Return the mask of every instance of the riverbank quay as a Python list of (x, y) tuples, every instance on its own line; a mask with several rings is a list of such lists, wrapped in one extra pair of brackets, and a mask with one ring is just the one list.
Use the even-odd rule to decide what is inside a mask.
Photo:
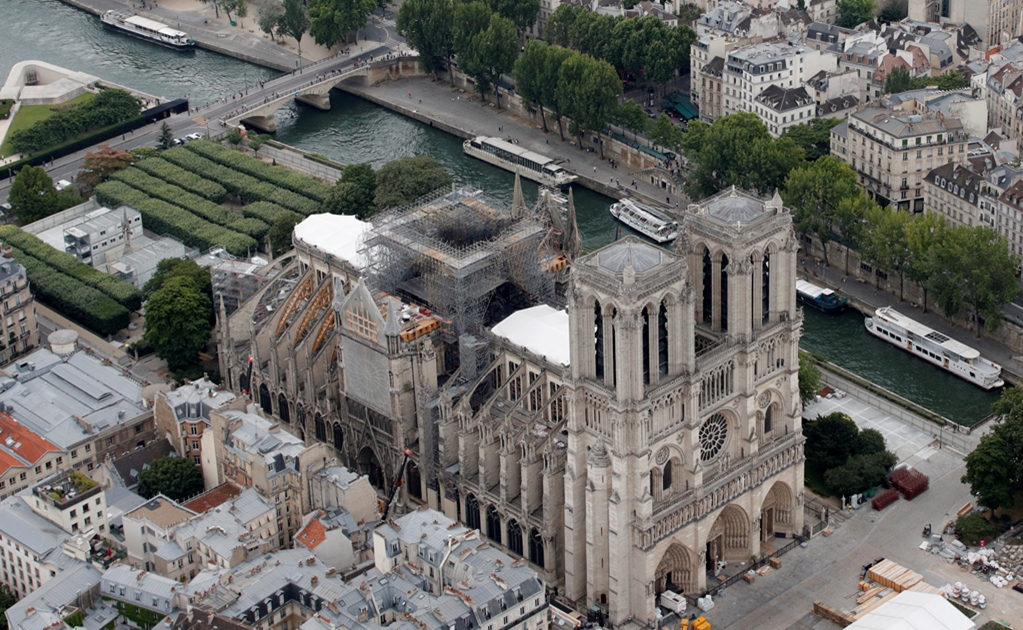
[(897, 295), (892, 295), (857, 277), (843, 273), (842, 269), (832, 266), (826, 266), (814, 259), (801, 256), (797, 270), (798, 276), (816, 284), (830, 287), (840, 295), (849, 299), (849, 305), (866, 316), (872, 316), (877, 308), (888, 306), (948, 336), (975, 348), (985, 357), (1002, 366), (1002, 378), (1015, 386), (1023, 386), (1023, 363), (1020, 356), (1011, 348), (990, 337), (978, 337), (971, 331), (957, 326), (935, 311), (932, 304), (926, 313), (916, 304), (907, 300), (900, 301)]
[(515, 140), (521, 147), (548, 157), (565, 160), (561, 167), (577, 176), (579, 185), (616, 199), (632, 196), (675, 212), (682, 212), (688, 204), (688, 197), (664, 191), (660, 184), (661, 174), (651, 175), (646, 170), (629, 170), (623, 163), (616, 169), (608, 159), (601, 159), (599, 151), (589, 152), (570, 143), (575, 139), (567, 135), (565, 141), (561, 140), (555, 123), (548, 119), (548, 133), (537, 128), (537, 123), (506, 108), (499, 109), (489, 103), (483, 104), (470, 92), (451, 86), (450, 82), (429, 77), (411, 77), (372, 85), (363, 85), (350, 81), (336, 87), (391, 110), (460, 137), (491, 136)]
[[(263, 36), (256, 28), (256, 19), (254, 15), (244, 18), (252, 28), (236, 27), (222, 20), (217, 20), (212, 9), (172, 0), (158, 1), (147, 0), (146, 9), (142, 9), (141, 0), (137, 3), (114, 0), (60, 0), (66, 4), (99, 17), (108, 10), (126, 10), (165, 23), (169, 26), (185, 31), (199, 47), (257, 65), (284, 72), (306, 67), (331, 56), (331, 52), (314, 46), (310, 38), (302, 56)], [(386, 42), (389, 36), (385, 24), (373, 24), (371, 18), (371, 24), (361, 31), (364, 40), (349, 47), (352, 54), (357, 56), (373, 47), (375, 42)]]

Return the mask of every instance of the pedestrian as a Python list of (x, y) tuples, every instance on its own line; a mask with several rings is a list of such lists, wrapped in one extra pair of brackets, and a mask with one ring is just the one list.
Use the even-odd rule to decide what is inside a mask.
[(595, 165), (593, 168), (594, 173), (596, 173), (597, 169)]
[(125, 141), (126, 139), (126, 135), (124, 134), (122, 134), (122, 141)]

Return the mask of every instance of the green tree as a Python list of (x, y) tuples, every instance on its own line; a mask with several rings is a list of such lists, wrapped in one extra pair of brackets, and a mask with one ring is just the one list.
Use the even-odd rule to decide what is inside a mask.
[(330, 48), (340, 42), (349, 42), (348, 35), (355, 33), (366, 25), (368, 17), (375, 9), (377, 5), (376, 0), (308, 0), (309, 32), (317, 44)]
[[(164, 286), (167, 281), (173, 278), (187, 278), (191, 280), (199, 291), (210, 298), (212, 306), (213, 295), (210, 269), (199, 265), (194, 260), (181, 258), (172, 258), (162, 260), (158, 263), (155, 272), (143, 287), (142, 292), (144, 296), (148, 297)], [(213, 311), (211, 306), (210, 312), (211, 320)]]
[(254, 135), (248, 139), (247, 143), (249, 147), (253, 152), (257, 154), (264, 144), (266, 138), (262, 135)]
[(877, 430), (868, 428), (860, 431), (858, 440), (858, 444), (855, 451), (860, 454), (872, 454), (882, 452), (886, 450), (886, 444), (883, 435)]
[(226, 137), (227, 140), (233, 147), (237, 147), (241, 143), (244, 138), (243, 134), (237, 128), (233, 128), (227, 132)]
[(571, 4), (565, 3), (560, 3), (558, 7), (546, 21), (543, 35), (545, 40), (549, 43), (566, 48), (571, 47), (572, 43), (570, 33), (576, 17), (582, 9)]
[[(453, 0), (407, 0), (401, 5), (396, 18), (396, 27), (398, 31), (419, 54), (419, 62), (424, 70), (437, 76), (440, 69), (448, 65), (455, 51), (453, 43), (453, 31), (455, 4)], [(454, 80), (454, 74), (449, 72), (452, 85)]]
[(679, 26), (675, 27), (671, 32), (672, 37), (670, 46), (675, 52), (675, 59), (677, 64), (677, 68), (680, 74), (684, 74), (690, 71), (690, 60), (691, 46), (697, 41), (697, 34), (688, 24), (684, 24), (680, 22)]
[(284, 12), (284, 6), (277, 0), (262, 0), (257, 7), (257, 24), (261, 31), (275, 39), (279, 39), (283, 33), (281, 29)]
[(804, 449), (807, 465), (822, 471), (843, 466), (850, 456), (854, 454), (858, 443), (859, 430), (855, 422), (848, 416), (840, 412), (835, 412), (826, 416), (819, 417), (815, 420), (804, 422), (804, 435), (806, 439)]
[[(476, 80), (476, 90), (481, 96), (485, 96), (500, 78), (504, 74), (512, 71), (518, 54), (518, 42), (515, 24), (510, 20), (495, 13), (491, 15), (488, 27), (475, 35), (472, 39), (469, 51), (460, 54), (459, 58), (462, 68)], [(500, 107), (500, 90), (495, 89), (498, 109)]]
[(839, 0), (838, 5), (839, 16), (835, 23), (839, 26), (847, 28), (853, 28), (864, 22), (872, 19), (877, 7), (876, 0)]
[(205, 348), (210, 336), (209, 313), (212, 308), (210, 297), (202, 292), (189, 277), (176, 277), (166, 281), (161, 288), (151, 295), (145, 306), (144, 338), (154, 349), (159, 357), (165, 359), (169, 368), (176, 373), (198, 363), (198, 353)]
[(884, 7), (880, 12), (879, 17), (879, 21), (889, 24), (895, 22), (899, 22), (908, 16), (908, 2), (904, 0), (900, 0), (891, 3)]
[(907, 68), (903, 66), (897, 66), (890, 71), (885, 79), (884, 90), (885, 94), (898, 94), (910, 90), (915, 89), (915, 83)]
[(831, 156), (825, 156), (813, 162), (792, 170), (785, 181), (783, 196), (787, 205), (793, 209), (794, 229), (800, 233), (815, 236), (822, 242), (826, 265), (828, 261), (827, 245), (832, 239), (835, 232), (859, 222), (867, 204), (864, 196), (861, 203), (856, 203), (856, 198), (866, 195), (858, 186), (855, 174), (848, 165)]
[(932, 274), (930, 252), (938, 243), (944, 240), (948, 225), (944, 217), (936, 213), (927, 212), (916, 214), (906, 227), (911, 257), (905, 271), (907, 278), (921, 286), (923, 290), (923, 312), (927, 313), (929, 292), (927, 281)]
[(693, 170), (689, 180), (689, 193), (696, 198), (706, 197), (732, 185), (764, 195), (772, 194), (776, 189), (781, 189), (790, 171), (803, 160), (804, 154), (789, 138), (773, 139), (762, 121), (754, 113), (743, 112), (719, 118), (710, 125), (697, 121), (691, 121), (683, 138), (683, 148)]
[(571, 50), (549, 45), (541, 40), (532, 39), (526, 42), (524, 52), (515, 64), (513, 72), (517, 89), (526, 105), (530, 107), (535, 106), (540, 110), (544, 132), (548, 131), (545, 108), (555, 104), (557, 82), (561, 64), (573, 54)]
[(135, 162), (154, 157), (159, 157), (159, 150), (149, 147), (137, 147), (139, 148), (130, 149), (128, 152)]
[(138, 492), (143, 497), (148, 499), (161, 494), (175, 501), (182, 502), (202, 492), (204, 488), (204, 483), (201, 469), (188, 457), (163, 457), (153, 461), (139, 473)]
[[(613, 67), (607, 61), (599, 61), (587, 55), (574, 55), (566, 60), (562, 65), (559, 72), (559, 81), (556, 92), (558, 100), (566, 104), (566, 112), (572, 122), (570, 131), (580, 139), (578, 145), (582, 148), (582, 137), (585, 132), (597, 133), (604, 129), (611, 120), (619, 106), (617, 101), (622, 93), (622, 85)], [(600, 142), (602, 159), (604, 142)]]
[(268, 233), (272, 256), (278, 257), (290, 251), (293, 247), (292, 235), (294, 230), (295, 225), (302, 221), (302, 216), (293, 212), (286, 212), (277, 217), (274, 221)]
[[(908, 235), (907, 226), (912, 219), (909, 213), (893, 209), (890, 205), (883, 208), (874, 205), (868, 209), (865, 218), (866, 233), (861, 246), (861, 255), (873, 265), (888, 272), (898, 274), (900, 281), (900, 301), (904, 300), (904, 288), (906, 272), (910, 264), (912, 256)], [(877, 275), (877, 282), (880, 282), (880, 275)]]
[(843, 119), (833, 118), (816, 118), (806, 123), (789, 127), (782, 135), (791, 139), (796, 145), (804, 150), (805, 160), (812, 162), (826, 155), (830, 155), (830, 140), (832, 128), (841, 123)]
[(382, 210), (410, 203), (434, 190), (451, 186), (452, 180), (450, 176), (437, 162), (433, 157), (426, 155), (402, 158), (387, 163), (377, 171), (377, 184), (374, 201), (378, 209)]
[(358, 200), (358, 192), (355, 184), (339, 181), (332, 187), (324, 205), (324, 210), (332, 214), (355, 215), (362, 219), (366, 218), (376, 211), (374, 206), (362, 206)]
[(114, 149), (105, 144), (101, 144), (97, 151), (87, 152), (76, 180), (90, 187), (94, 187), (107, 180), (113, 173), (127, 168), (132, 165), (134, 158), (130, 153)]
[(42, 167), (26, 166), (19, 171), (10, 189), (8, 199), (13, 211), (24, 224), (32, 223), (59, 211), (60, 207), (60, 200), (52, 180)]
[(992, 510), (1013, 507), (1015, 488), (1012, 480), (1011, 461), (1005, 442), (997, 433), (984, 435), (977, 446), (966, 458), (966, 472), (961, 479), (962, 483), (970, 485), (972, 494), (977, 498), (978, 504)]
[(825, 483), (833, 494), (846, 497), (863, 492), (878, 485), (890, 471), (897, 461), (897, 456), (883, 449), (879, 452), (870, 454), (854, 454), (841, 466), (825, 471), (824, 476)]
[[(311, 29), (312, 22), (304, 0), (284, 0), (282, 13), (278, 25), (278, 31), (295, 39), (297, 44), (298, 55), (301, 60), (301, 41), (305, 33)], [(328, 48), (332, 47), (336, 41), (332, 41), (328, 44), (315, 38), (317, 33), (313, 32), (314, 39), (320, 44)], [(365, 25), (365, 18), (361, 24)], [(319, 4), (325, 4), (325, 0)], [(315, 4), (317, 0), (312, 0)]]
[(956, 532), (965, 544), (970, 545), (979, 545), (982, 540), (988, 543), (992, 542), (999, 532), (998, 526), (984, 518), (981, 514), (974, 513), (959, 517), (956, 521), (955, 528)]
[(650, 138), (657, 146), (677, 153), (682, 151), (686, 133), (665, 114), (661, 113), (650, 132)]
[(814, 361), (807, 354), (800, 352), (800, 359), (798, 375), (798, 384), (801, 403), (804, 408), (815, 399), (821, 389), (821, 372)]
[(8, 625), (5, 611), (17, 603), (18, 599), (17, 597), (6, 584), (0, 584), (0, 630), (8, 630)]
[(512, 21), (518, 30), (524, 31), (536, 23), (540, 8), (540, 0), (487, 0), (487, 4), (490, 6), (491, 10)]
[(1015, 274), (1020, 260), (1010, 252), (1006, 239), (993, 229), (982, 226), (959, 226), (946, 231), (945, 238), (929, 251), (932, 272), (926, 283), (944, 313), (951, 317), (965, 311), (969, 314), (979, 337), (981, 320), (989, 331), (997, 330), (1003, 319), (1002, 308), (1020, 294), (1020, 288)]
[(458, 55), (460, 63), (463, 55), (468, 56), (473, 53), (472, 47), (475, 37), (488, 28), (492, 12), (488, 6), (479, 0), (456, 4), (454, 11), (455, 18), (452, 31), (454, 52)]
[(639, 133), (646, 133), (651, 129), (652, 125), (649, 118), (646, 113), (640, 105), (631, 99), (626, 99), (622, 104), (617, 107), (613, 114), (612, 122), (621, 126), (634, 132), (634, 140)]
[(965, 75), (958, 71), (952, 71), (935, 77), (921, 77), (915, 80), (924, 84), (918, 87), (926, 87), (929, 85), (935, 85), (941, 90), (953, 90), (965, 88), (970, 85), (969, 79)]
[(343, 171), (339, 182), (349, 183), (355, 186), (357, 207), (363, 212), (372, 213), (373, 200), (376, 192), (377, 176), (371, 165), (367, 163), (348, 164)]
[(649, 43), (648, 54), (644, 66), (644, 77), (658, 86), (663, 94), (664, 86), (674, 78), (680, 62), (679, 55), (673, 54), (677, 49), (672, 48), (671, 43), (658, 39)]
[(165, 150), (171, 148), (174, 140), (173, 133), (168, 123), (165, 120), (161, 125), (158, 137), (158, 148)]

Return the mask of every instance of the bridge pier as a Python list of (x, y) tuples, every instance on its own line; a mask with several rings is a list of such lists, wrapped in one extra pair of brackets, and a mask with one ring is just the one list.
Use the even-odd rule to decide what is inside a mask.
[(267, 116), (254, 116), (243, 118), (239, 121), (241, 123), (247, 127), (251, 127), (263, 132), (270, 133), (276, 133), (276, 126), (273, 114)]
[(314, 93), (304, 94), (300, 94), (295, 97), (296, 100), (321, 110), (327, 111), (331, 109), (330, 101), (329, 94), (323, 94), (323, 95)]

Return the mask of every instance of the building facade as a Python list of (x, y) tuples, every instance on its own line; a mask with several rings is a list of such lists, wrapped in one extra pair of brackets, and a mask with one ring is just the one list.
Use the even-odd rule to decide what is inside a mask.
[(6, 364), (36, 347), (39, 342), (34, 297), (30, 290), (25, 268), (10, 258), (0, 256), (0, 301), (3, 305), (3, 316), (0, 325), (0, 364)]
[[(157, 392), (154, 401), (154, 417), (158, 431), (162, 431), (178, 453), (193, 460), (198, 465), (202, 465), (202, 435), (210, 425), (210, 412), (227, 407), (237, 400), (236, 395), (204, 377), (200, 381), (190, 382), (166, 392)], [(238, 400), (234, 407), (242, 405), (244, 401)]]

